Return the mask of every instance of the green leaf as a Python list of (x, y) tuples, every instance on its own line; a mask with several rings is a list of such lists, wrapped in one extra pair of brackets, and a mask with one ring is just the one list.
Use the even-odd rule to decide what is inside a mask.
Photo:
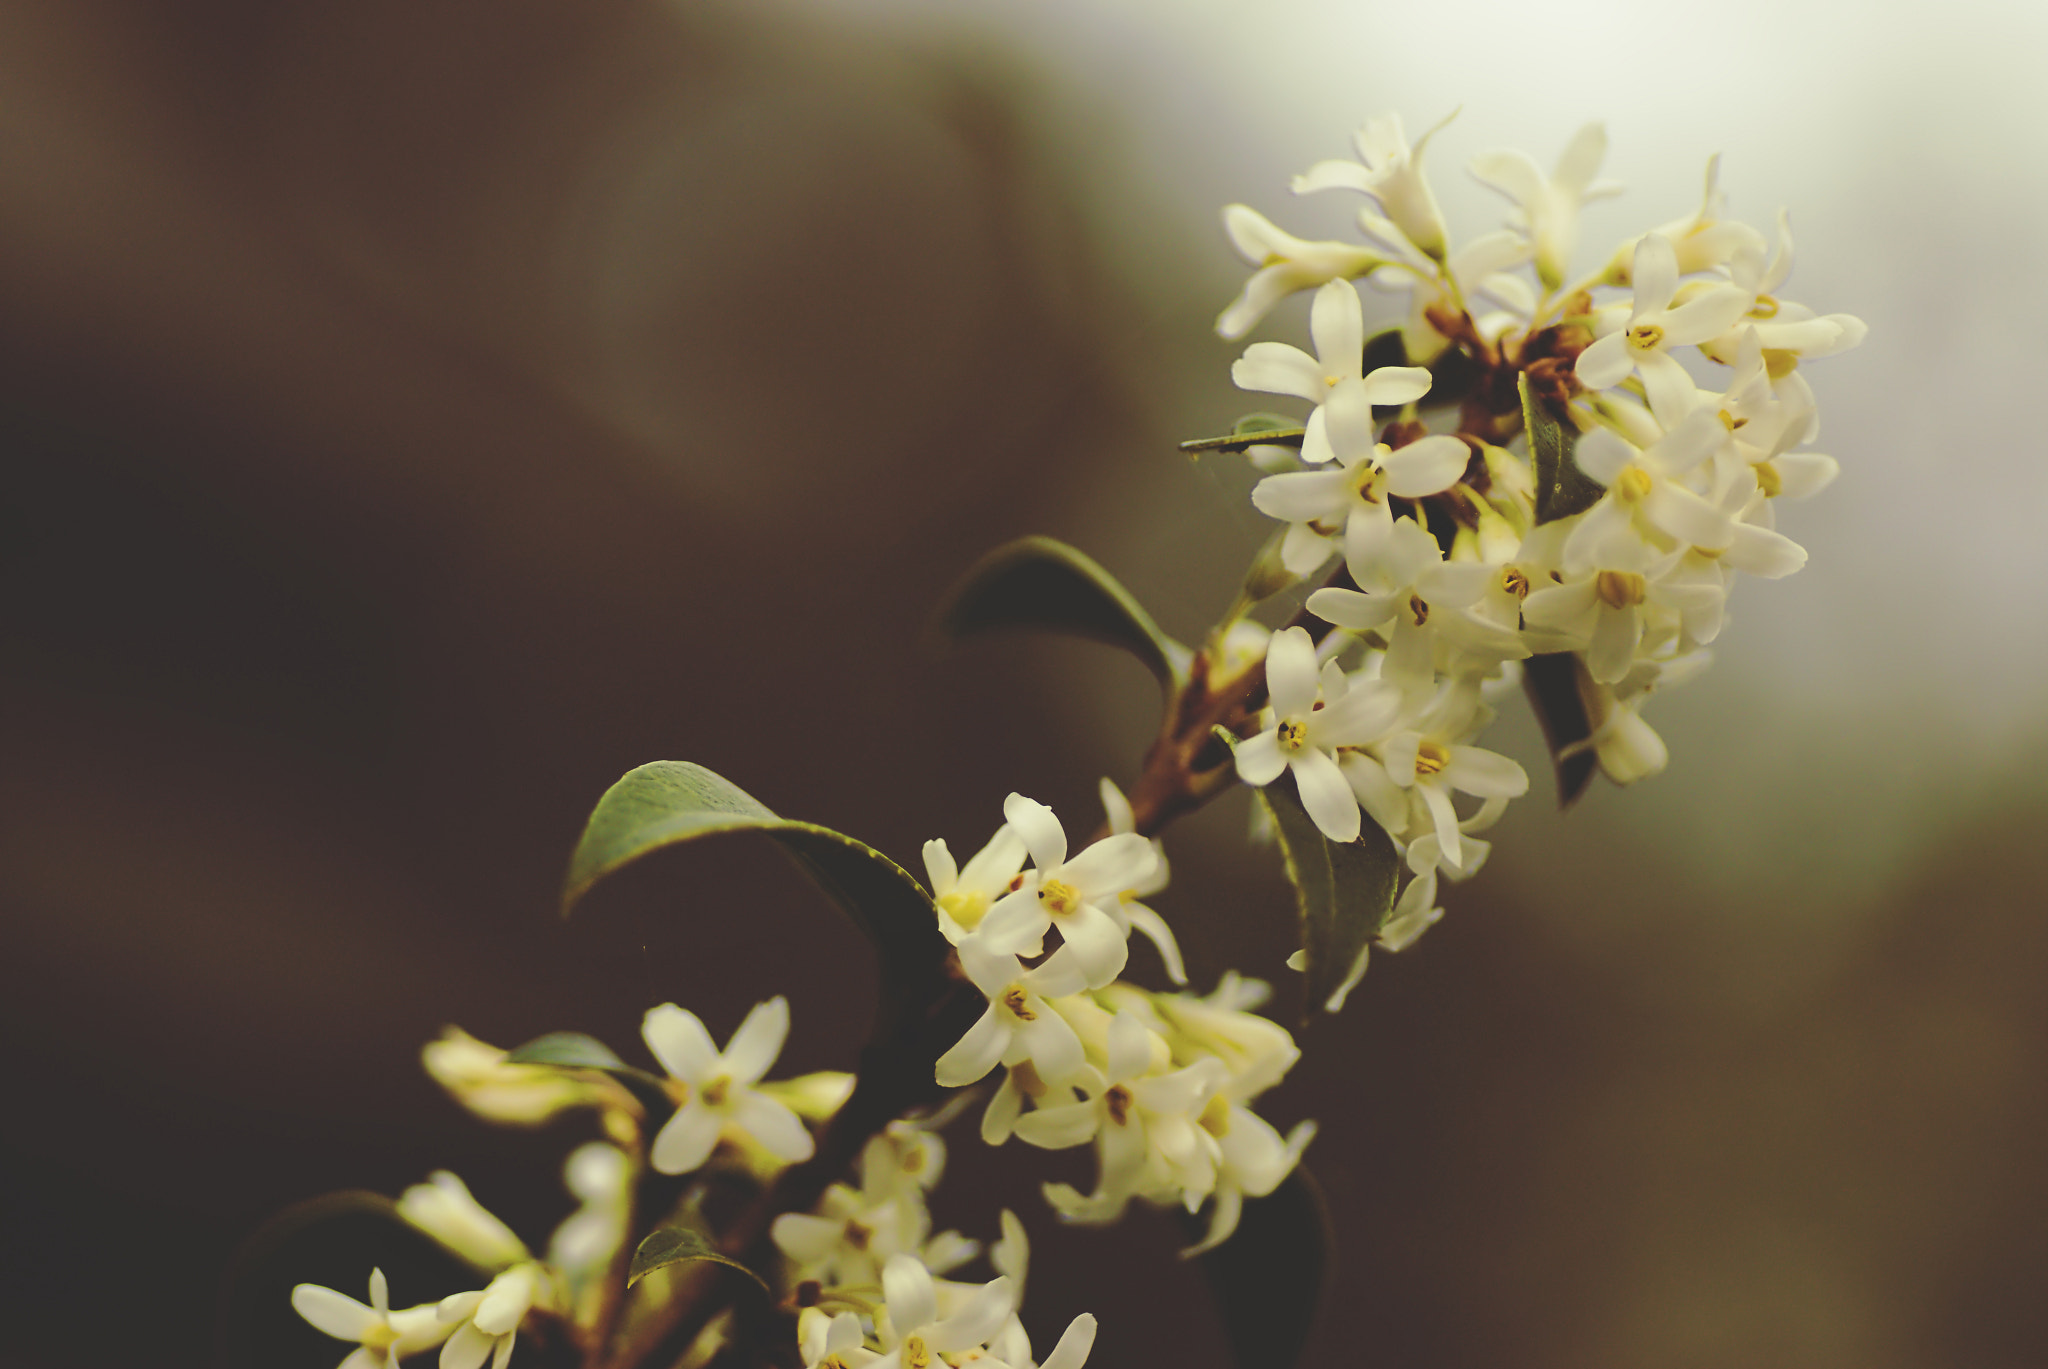
[(508, 1052), (505, 1063), (545, 1065), (609, 1071), (628, 1068), (625, 1062), (600, 1041), (581, 1033), (562, 1031), (547, 1034)]
[(1596, 771), (1597, 757), (1587, 744), (1593, 730), (1580, 689), (1581, 666), (1572, 652), (1535, 655), (1525, 660), (1523, 670), (1524, 689), (1545, 736), (1555, 767), (1560, 809), (1570, 807), (1584, 792)]
[(1321, 1190), (1305, 1168), (1298, 1166), (1268, 1197), (1246, 1199), (1237, 1231), (1220, 1246), (1200, 1256), (1235, 1363), (1242, 1369), (1294, 1369), (1306, 1350), (1316, 1312), (1328, 1287), (1335, 1261), (1334, 1237)]
[(654, 1271), (686, 1262), (711, 1262), (738, 1270), (772, 1296), (769, 1286), (755, 1271), (723, 1254), (700, 1232), (682, 1227), (663, 1227), (652, 1232), (638, 1245), (630, 1264), (627, 1282), (629, 1288)]
[(1604, 488), (1583, 473), (1572, 458), (1577, 434), (1575, 429), (1552, 413), (1532, 392), (1526, 373), (1517, 377), (1535, 477), (1536, 518), (1539, 525), (1565, 518), (1591, 507), (1602, 496)]
[(950, 593), (936, 617), (936, 631), (943, 640), (957, 640), (992, 631), (1012, 629), (1046, 630), (1105, 643), (1129, 651), (1171, 692), (1187, 682), (1192, 652), (1164, 634), (1131, 594), (1102, 567), (1077, 549), (1051, 538), (1033, 536), (999, 547), (971, 568)]
[(1400, 859), (1391, 839), (1368, 815), (1363, 817), (1360, 839), (1346, 843), (1330, 842), (1307, 814), (1290, 784), (1276, 783), (1257, 791), (1274, 819), (1288, 878), (1295, 888), (1300, 913), (1307, 1012), (1329, 1004), (1383, 926), (1393, 907)]
[(859, 841), (822, 826), (782, 818), (716, 773), (689, 762), (659, 761), (636, 767), (601, 797), (572, 856), (561, 904), (566, 915), (600, 879), (654, 852), (690, 841), (754, 833), (776, 840), (870, 940), (876, 951), (881, 973), (880, 1015), (885, 1036), (903, 1013), (922, 1010), (946, 984), (943, 966), (949, 949), (937, 929), (936, 906), (919, 883), (886, 856)]

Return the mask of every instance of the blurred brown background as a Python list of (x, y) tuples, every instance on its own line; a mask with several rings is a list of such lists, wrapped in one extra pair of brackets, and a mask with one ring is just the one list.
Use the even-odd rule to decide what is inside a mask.
[[(701, 760), (784, 812), (844, 828), (910, 864), (930, 835), (971, 850), (1018, 788), (1089, 824), (1098, 775), (1129, 781), (1152, 724), (1149, 679), (1088, 646), (1005, 641), (934, 659), (920, 637), (933, 599), (985, 547), (1035, 530), (1090, 550), (1184, 637), (1199, 634), (1262, 533), (1242, 469), (1172, 451), (1247, 409), (1208, 323), (1239, 282), (1213, 210), (1238, 197), (1315, 236), (1337, 209), (1288, 201), (1285, 181), (1385, 107), (1422, 128), (1462, 98), (1467, 113), (1431, 154), (1459, 232), (1494, 224), (1457, 164), (1502, 142), (1549, 160), (1576, 123), (1605, 113), (1631, 194), (1588, 229), (1594, 242), (1690, 211), (1705, 153), (1726, 147), (1739, 215), (1800, 214), (1803, 300), (1867, 317), (1872, 343), (1813, 372), (1844, 479), (1785, 525), (1815, 556), (1793, 582), (1744, 585), (1717, 670), (1661, 707), (1673, 773), (1558, 818), (1539, 794), (1509, 815), (1492, 865), (1413, 954), (1382, 959), (1270, 1110), (1323, 1121), (1309, 1158), (1332, 1195), (1345, 1261), (1312, 1360), (1422, 1366), (2023, 1366), (2048, 1362), (2048, 1022), (2040, 499), (2048, 490), (2022, 393), (2039, 364), (2040, 94), (2020, 70), (2038, 21), (1965, 4), (1939, 32), (1737, 7), (1649, 92), (1627, 78), (1680, 41), (1629, 8), (1582, 4), (1561, 23), (1323, 5), (888, 6), (7, 0), (0, 17), (0, 1001), (8, 1043), (0, 1361), (28, 1366), (205, 1363), (219, 1270), (272, 1210), (335, 1187), (395, 1191), (446, 1165), (536, 1239), (568, 1207), (555, 1168), (579, 1132), (493, 1133), (461, 1116), (417, 1071), (416, 1049), (450, 1020), (500, 1044), (576, 1027), (634, 1054), (643, 1010), (681, 1000), (723, 1035), (773, 991), (796, 1004), (787, 1069), (846, 1066), (867, 1008), (866, 951), (769, 851), (688, 853), (634, 875), (566, 928), (552, 910), (568, 848), (601, 789), (645, 759)], [(998, 1200), (1018, 1205), (1038, 1245), (1027, 1318), (1044, 1347), (1077, 1309), (1103, 1316), (1100, 1365), (1224, 1362), (1172, 1223), (1146, 1214), (1110, 1234), (1059, 1231), (1031, 1190), (1072, 1158), (982, 1149), (962, 1133), (941, 1217), (990, 1236)], [(1289, 899), (1237, 796), (1171, 839), (1179, 893), (1164, 900), (1202, 986), (1230, 965), (1285, 981)], [(1534, 730), (1511, 715), (1501, 742), (1537, 770)], [(1586, 70), (1617, 74), (1590, 107)]]

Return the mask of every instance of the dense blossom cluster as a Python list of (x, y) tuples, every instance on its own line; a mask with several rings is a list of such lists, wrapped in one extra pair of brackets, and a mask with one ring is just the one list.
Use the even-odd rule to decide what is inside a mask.
[[(1381, 944), (1402, 945), (1434, 917), (1435, 877), (1473, 874), (1489, 850), (1477, 837), (1529, 783), (1519, 765), (1472, 744), (1494, 714), (1488, 702), (1531, 655), (1570, 655), (1598, 766), (1620, 784), (1658, 772), (1669, 757), (1640, 710), (1652, 692), (1691, 677), (1706, 663), (1736, 572), (1777, 579), (1800, 568), (1807, 554), (1775, 529), (1777, 503), (1820, 491), (1837, 473), (1836, 461), (1807, 447), (1819, 432), (1814, 399), (1799, 365), (1861, 342), (1865, 325), (1846, 314), (1821, 315), (1780, 295), (1793, 261), (1789, 222), (1780, 214), (1773, 239), (1725, 216), (1713, 163), (1698, 211), (1624, 242), (1590, 275), (1568, 283), (1581, 206), (1618, 188), (1595, 179), (1606, 143), (1599, 124), (1579, 131), (1551, 175), (1520, 151), (1482, 154), (1470, 170), (1513, 204), (1506, 226), (1455, 249), (1421, 163), (1429, 134), (1411, 147), (1391, 114), (1359, 131), (1356, 161), (1324, 162), (1295, 180), (1296, 192), (1358, 192), (1360, 244), (1300, 241), (1241, 204), (1225, 211), (1226, 230), (1257, 271), (1217, 323), (1225, 338), (1241, 337), (1285, 294), (1312, 289), (1312, 354), (1279, 342), (1253, 342), (1232, 370), (1240, 387), (1309, 403), (1298, 446), (1258, 443), (1255, 507), (1285, 525), (1279, 555), (1295, 576), (1314, 576), (1338, 556), (1343, 568), (1305, 600), (1311, 623), (1274, 634), (1268, 653), (1266, 726), (1236, 749), (1238, 776), (1261, 787), (1290, 774), (1305, 809), (1331, 841), (1353, 841), (1365, 815), (1397, 842), (1414, 880)], [(1572, 507), (1549, 507), (1524, 415), (1556, 426)], [(1369, 345), (1357, 279), (1406, 303), (1393, 334)], [(1369, 347), (1402, 363), (1366, 367)]]

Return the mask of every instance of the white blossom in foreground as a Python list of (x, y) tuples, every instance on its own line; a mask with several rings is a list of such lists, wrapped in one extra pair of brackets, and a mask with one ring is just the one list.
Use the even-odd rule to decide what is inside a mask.
[(1315, 647), (1304, 628), (1293, 627), (1273, 635), (1266, 662), (1270, 726), (1239, 744), (1234, 755), (1238, 776), (1247, 784), (1262, 787), (1291, 771), (1303, 806), (1320, 830), (1332, 841), (1354, 841), (1360, 832), (1360, 810), (1337, 763), (1337, 749), (1373, 741), (1391, 724), (1399, 709), (1399, 691), (1379, 681), (1348, 687), (1339, 668), (1318, 671)]
[(1568, 273), (1570, 258), (1577, 242), (1580, 212), (1585, 204), (1620, 193), (1619, 182), (1594, 180), (1608, 147), (1604, 126), (1596, 121), (1581, 128), (1569, 141), (1553, 173), (1546, 177), (1534, 159), (1520, 150), (1497, 150), (1475, 156), (1469, 167), (1475, 178), (1508, 198), (1517, 207), (1510, 221), (1527, 232), (1534, 245), (1534, 259), (1539, 279), (1546, 290), (1558, 290)]
[(960, 1308), (942, 1320), (931, 1273), (914, 1257), (898, 1254), (885, 1263), (882, 1278), (886, 1308), (880, 1328), (886, 1351), (874, 1364), (880, 1369), (931, 1369), (938, 1358), (985, 1346), (1015, 1310), (1010, 1280), (1000, 1276), (981, 1288)]
[(500, 1219), (481, 1206), (458, 1176), (446, 1170), (433, 1172), (425, 1183), (409, 1187), (397, 1201), (398, 1213), (468, 1261), (487, 1269), (501, 1269), (533, 1258), (522, 1240)]
[(1156, 873), (1158, 858), (1149, 840), (1133, 833), (1113, 834), (1097, 841), (1069, 860), (1064, 828), (1048, 807), (1014, 792), (1004, 801), (1005, 818), (1030, 850), (1034, 867), (1015, 891), (1002, 897), (989, 911), (977, 935), (988, 949), (1013, 956), (1041, 954), (1045, 932), (1057, 926), (1063, 942), (1052, 958), (1069, 960), (1080, 968), (1087, 987), (1106, 985), (1122, 971), (1127, 959), (1130, 922), (1106, 910), (1117, 908), (1123, 893), (1147, 881)]
[(939, 929), (950, 944), (957, 946), (961, 939), (977, 930), (992, 905), (1009, 891), (1029, 854), (1023, 840), (1007, 822), (963, 867), (958, 866), (942, 838), (926, 842), (922, 852), (934, 900), (939, 909)]
[(936, 1082), (945, 1087), (961, 1087), (978, 1081), (999, 1063), (1012, 1066), (1029, 1061), (1036, 1076), (1051, 1085), (1067, 1080), (1085, 1064), (1085, 1052), (1072, 1027), (1047, 1000), (1079, 992), (1085, 987), (1085, 975), (1077, 962), (1055, 955), (1026, 972), (1017, 956), (991, 949), (978, 936), (963, 940), (957, 951), (963, 970), (990, 1004), (980, 1020), (936, 1063)]
[(659, 1173), (680, 1174), (697, 1170), (708, 1160), (722, 1136), (746, 1137), (776, 1158), (792, 1163), (808, 1159), (814, 1151), (812, 1136), (789, 1106), (755, 1088), (781, 1051), (790, 1026), (787, 1000), (779, 996), (756, 1006), (737, 1029), (723, 1054), (717, 1051), (700, 1018), (670, 1002), (649, 1010), (643, 1021), (643, 1037), (650, 1051), (682, 1088), (684, 1099), (653, 1140), (649, 1161)]
[(476, 1369), (489, 1357), (493, 1369), (505, 1369), (515, 1346), (518, 1327), (534, 1307), (556, 1308), (558, 1290), (549, 1271), (538, 1262), (527, 1261), (501, 1273), (484, 1289), (453, 1295), (440, 1301), (436, 1316), (452, 1332), (443, 1347), (439, 1362), (440, 1369)]
[(454, 1328), (441, 1322), (432, 1303), (394, 1312), (389, 1307), (387, 1282), (381, 1269), (372, 1269), (369, 1281), (370, 1305), (366, 1305), (329, 1288), (304, 1282), (294, 1287), (291, 1296), (292, 1307), (316, 1329), (339, 1340), (355, 1342), (359, 1345), (340, 1364), (339, 1369), (393, 1369), (401, 1358), (433, 1347), (448, 1337)]
[(1674, 423), (1689, 410), (1696, 387), (1671, 349), (1706, 342), (1729, 332), (1752, 304), (1750, 295), (1734, 284), (1710, 285), (1682, 304), (1675, 304), (1680, 278), (1679, 260), (1670, 240), (1654, 232), (1640, 239), (1633, 256), (1633, 298), (1626, 321), (1588, 346), (1575, 363), (1576, 378), (1589, 390), (1603, 390), (1620, 384), (1633, 372), (1640, 375), (1652, 411), (1664, 422)]

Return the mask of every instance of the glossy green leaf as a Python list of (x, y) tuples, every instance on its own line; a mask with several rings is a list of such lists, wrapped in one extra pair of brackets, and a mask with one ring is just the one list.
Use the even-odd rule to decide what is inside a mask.
[(647, 1071), (630, 1066), (601, 1042), (585, 1034), (565, 1031), (548, 1034), (507, 1052), (506, 1063), (546, 1066), (562, 1069), (585, 1069), (601, 1072), (614, 1078), (639, 1101), (650, 1119), (663, 1119), (673, 1111), (674, 1104), (663, 1079)]
[(1518, 380), (1535, 479), (1535, 510), (1538, 524), (1559, 520), (1590, 508), (1601, 496), (1604, 489), (1579, 469), (1573, 457), (1577, 430), (1557, 418), (1533, 393), (1524, 374)]
[(764, 835), (780, 844), (868, 938), (876, 951), (882, 978), (880, 1012), (885, 1035), (899, 1014), (923, 1009), (944, 986), (947, 945), (938, 932), (936, 906), (919, 883), (886, 856), (855, 839), (821, 826), (782, 818), (715, 772), (689, 762), (659, 761), (636, 767), (601, 797), (572, 856), (562, 902), (566, 915), (600, 879), (654, 852), (688, 842), (746, 834)]
[(1327, 1006), (1382, 928), (1393, 907), (1400, 858), (1389, 836), (1368, 816), (1363, 817), (1360, 839), (1346, 843), (1330, 842), (1306, 813), (1290, 783), (1282, 780), (1257, 791), (1272, 815), (1288, 877), (1295, 888), (1300, 915), (1307, 1010)]
[(1246, 1199), (1237, 1231), (1220, 1246), (1199, 1256), (1235, 1363), (1242, 1369), (1296, 1369), (1307, 1347), (1316, 1313), (1330, 1282), (1335, 1260), (1334, 1238), (1323, 1195), (1310, 1174), (1299, 1165), (1268, 1197)]
[(1170, 691), (1186, 683), (1192, 654), (1187, 647), (1165, 635), (1130, 593), (1100, 565), (1076, 549), (1049, 537), (1023, 538), (995, 550), (970, 569), (950, 593), (936, 617), (936, 631), (945, 640), (957, 640), (993, 631), (1019, 629), (1043, 630), (1102, 642), (1130, 652)]
[(772, 1296), (772, 1290), (761, 1276), (743, 1264), (722, 1254), (702, 1233), (688, 1228), (671, 1226), (656, 1229), (641, 1242), (631, 1260), (628, 1275), (629, 1287), (656, 1270), (688, 1262), (711, 1262), (738, 1270)]
[(1568, 808), (1583, 794), (1594, 774), (1598, 760), (1587, 742), (1591, 735), (1591, 724), (1580, 689), (1580, 665), (1575, 655), (1567, 652), (1532, 656), (1523, 663), (1524, 691), (1543, 731), (1555, 768), (1560, 808)]

